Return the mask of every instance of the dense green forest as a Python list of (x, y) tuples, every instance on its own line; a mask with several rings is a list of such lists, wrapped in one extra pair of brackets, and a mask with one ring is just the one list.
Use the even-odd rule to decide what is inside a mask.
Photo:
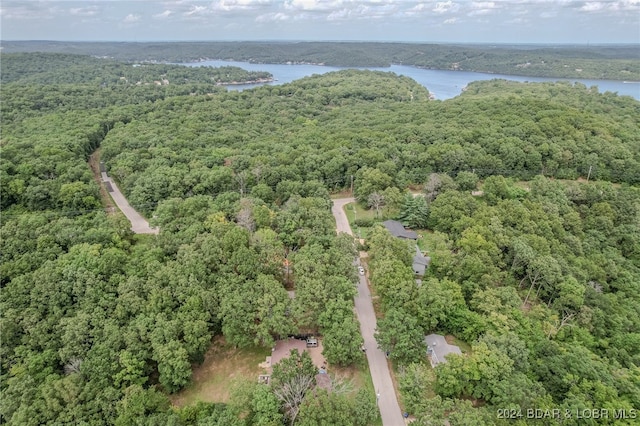
[[(117, 91), (122, 71), (130, 81), (150, 81), (170, 72), (181, 76), (180, 67), (117, 65), (101, 76), (97, 59), (1, 54), (3, 108), (0, 251), (2, 343), (0, 416), (7, 424), (74, 424), (281, 425), (284, 419), (301, 424), (369, 424), (376, 402), (365, 389), (352, 396), (315, 389), (304, 353), (276, 370), (270, 387), (249, 383), (235, 390), (229, 403), (172, 408), (166, 396), (184, 387), (216, 335), (239, 347), (258, 345), (270, 347), (279, 336), (316, 331), (324, 337), (324, 356), (334, 366), (363, 363), (359, 330), (353, 312), (355, 243), (348, 237), (335, 235), (329, 194), (351, 187), (362, 205), (384, 204), (408, 223), (429, 230), (428, 249), (432, 262), (420, 286), (415, 285), (407, 246), (374, 226), (367, 241), (372, 285), (380, 298), (379, 338), (397, 367), (403, 405), (422, 424), (501, 424), (495, 408), (631, 409), (640, 407), (640, 190), (640, 102), (580, 85), (491, 81), (471, 84), (461, 96), (447, 101), (430, 101), (427, 90), (410, 79), (389, 73), (351, 70), (311, 77), (288, 84), (235, 92), (205, 82), (202, 91), (191, 91), (191, 78), (175, 85), (130, 85)], [(99, 147), (102, 159), (133, 205), (162, 230), (158, 236), (133, 235), (124, 217), (105, 210), (87, 159)], [(471, 346), (468, 353), (432, 370), (423, 356), (420, 336), (432, 332), (449, 333)], [(305, 376), (309, 390), (295, 408), (287, 406), (280, 391)], [(408, 186), (423, 188), (424, 197), (402, 196)], [(74, 73), (64, 73), (67, 58)]]
[(140, 206), (152, 205), (164, 199), (189, 194), (215, 194), (231, 190), (259, 194), (264, 201), (283, 203), (293, 194), (310, 195), (318, 188), (335, 190), (347, 187), (353, 174), (356, 184), (356, 194), (362, 201), (376, 190), (391, 186), (400, 188), (425, 182), (431, 172), (445, 172), (454, 176), (463, 171), (473, 172), (481, 178), (497, 174), (525, 179), (541, 174), (554, 178), (573, 179), (590, 174), (590, 178), (633, 184), (640, 183), (640, 140), (638, 136), (638, 102), (631, 98), (604, 95), (580, 85), (558, 84), (523, 84), (500, 81), (472, 84), (464, 95), (447, 102), (429, 102), (427, 90), (407, 78), (379, 72), (346, 71), (304, 79), (284, 86), (263, 87), (249, 92), (229, 93), (218, 98), (195, 98), (159, 105), (147, 114), (140, 114), (134, 122), (113, 129), (103, 143), (103, 156), (133, 202)]
[[(420, 287), (414, 283), (410, 252), (404, 243), (378, 227), (369, 235), (371, 278), (387, 314), (379, 324), (379, 343), (390, 351), (390, 357), (406, 368), (399, 381), (405, 404), (425, 425), (441, 416), (450, 402), (469, 424), (494, 424), (497, 407), (525, 411), (531, 409), (562, 409), (562, 413), (585, 409), (632, 409), (638, 406), (638, 354), (639, 258), (638, 207), (640, 192), (637, 188), (616, 188), (604, 181), (593, 184), (562, 183), (539, 176), (530, 182), (529, 192), (500, 176), (486, 178), (482, 199), (460, 190), (454, 180), (430, 203), (426, 226), (435, 232), (429, 237), (432, 264)], [(435, 330), (471, 342), (471, 352), (432, 369), (420, 363), (425, 354), (420, 336)], [(471, 411), (450, 398), (481, 400), (488, 405)]]
[(167, 64), (154, 64), (124, 63), (113, 60), (95, 58), (81, 55), (63, 54), (34, 54), (16, 53), (4, 56), (6, 62), (2, 69), (2, 83), (19, 82), (26, 85), (83, 84), (98, 84), (103, 88), (110, 88), (116, 86), (162, 85), (215, 84), (220, 85), (261, 81), (270, 81), (272, 76), (265, 72), (247, 71), (237, 67), (189, 67)]
[(250, 72), (237, 67), (189, 67), (165, 64), (142, 64), (124, 63), (113, 60), (93, 58), (81, 55), (34, 53), (3, 54), (1, 80), (3, 87), (3, 118), (10, 123), (24, 114), (39, 112), (63, 111), (145, 103), (172, 96), (204, 94), (225, 91), (219, 87), (230, 84), (272, 81), (272, 75), (266, 72)]
[(4, 52), (61, 52), (100, 56), (129, 61), (150, 61), (187, 62), (209, 59), (245, 61), (260, 63), (310, 63), (346, 67), (386, 67), (393, 63), (433, 69), (470, 71), (539, 77), (625, 80), (640, 81), (640, 48), (636, 45), (478, 45), (474, 44), (460, 45), (401, 43), (343, 42), (158, 42), (150, 43), (118, 42), (2, 41)]
[[(3, 124), (2, 149), (1, 307), (2, 315), (2, 419), (12, 424), (128, 424), (141, 417), (144, 424), (281, 424), (280, 401), (271, 393), (242, 387), (242, 398), (254, 398), (253, 409), (242, 403), (218, 406), (205, 404), (172, 411), (165, 393), (175, 392), (189, 382), (192, 363), (200, 362), (214, 335), (224, 335), (229, 344), (273, 346), (274, 339), (301, 332), (320, 332), (325, 338), (325, 358), (334, 365), (346, 365), (361, 361), (358, 330), (352, 308), (355, 247), (351, 239), (335, 236), (327, 190), (311, 184), (308, 197), (294, 196), (284, 205), (277, 205), (233, 191), (163, 200), (154, 213), (164, 229), (158, 238), (133, 235), (125, 218), (102, 210), (98, 188), (86, 161), (108, 133), (134, 121), (138, 115), (154, 111), (161, 99), (195, 100), (193, 93), (183, 97), (159, 91), (155, 85), (138, 87), (134, 96), (125, 90), (111, 92), (112, 106), (103, 106), (100, 80), (85, 84), (79, 72), (79, 83), (28, 83), (20, 79), (3, 85), (3, 98), (13, 102)], [(325, 403), (340, 405), (347, 419), (370, 409), (371, 395), (353, 398), (341, 395), (327, 396)], [(48, 108), (37, 108), (24, 98), (33, 90), (48, 94)], [(292, 301), (286, 291), (293, 284), (283, 272), (285, 258), (294, 265), (296, 299)], [(18, 69), (27, 57), (5, 55), (1, 65)], [(302, 405), (299, 420), (314, 418)], [(71, 93), (78, 93), (77, 102), (67, 102)], [(87, 73), (95, 72), (96, 64), (87, 64)], [(156, 66), (149, 66), (149, 72), (156, 76)], [(39, 79), (35, 72), (24, 80)], [(326, 295), (318, 305), (316, 294)], [(145, 211), (155, 208), (136, 206)]]

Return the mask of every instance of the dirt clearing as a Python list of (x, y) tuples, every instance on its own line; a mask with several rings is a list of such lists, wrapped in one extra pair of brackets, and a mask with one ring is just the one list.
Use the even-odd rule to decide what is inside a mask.
[(228, 402), (230, 388), (233, 381), (239, 378), (244, 378), (257, 381), (258, 376), (266, 371), (258, 365), (265, 361), (266, 357), (271, 355), (271, 350), (267, 348), (255, 347), (238, 349), (226, 344), (223, 338), (216, 338), (205, 355), (204, 362), (193, 369), (192, 382), (186, 388), (171, 397), (172, 405), (179, 407), (194, 404), (199, 401), (212, 402)]

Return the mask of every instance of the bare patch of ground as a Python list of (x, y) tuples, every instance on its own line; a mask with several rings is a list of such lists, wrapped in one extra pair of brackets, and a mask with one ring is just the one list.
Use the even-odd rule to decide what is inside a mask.
[(465, 353), (469, 354), (473, 351), (471, 345), (464, 341), (463, 341), (452, 335), (445, 335), (445, 340), (448, 344), (458, 346), (463, 353)]
[(221, 337), (215, 339), (210, 348), (205, 355), (203, 363), (193, 369), (192, 380), (190, 385), (171, 397), (171, 401), (174, 406), (180, 407), (193, 404), (199, 401), (212, 402), (227, 402), (229, 398), (229, 391), (233, 381), (242, 378), (257, 381), (258, 375), (266, 373), (265, 369), (260, 367), (260, 363), (264, 362), (271, 351), (267, 348), (256, 347), (239, 349), (229, 345)]
[(296, 348), (300, 352), (307, 351), (316, 367), (327, 369), (327, 364), (322, 352), (322, 343), (318, 339), (318, 346), (314, 348), (307, 348), (304, 340), (290, 338), (278, 341), (273, 349), (257, 347), (239, 349), (227, 344), (222, 336), (214, 340), (204, 357), (203, 364), (194, 367), (191, 382), (188, 386), (176, 394), (170, 397), (172, 404), (177, 407), (181, 407), (194, 404), (199, 401), (210, 402), (228, 402), (231, 387), (234, 381), (241, 379), (257, 381), (259, 375), (271, 373), (271, 366), (289, 356), (291, 350)]
[(322, 353), (323, 349), (321, 340), (318, 338), (318, 346), (314, 348), (306, 348), (306, 341), (292, 338), (277, 341), (271, 355), (271, 364), (272, 366), (276, 364), (281, 360), (288, 357), (291, 350), (296, 349), (301, 353), (304, 351), (308, 352), (315, 366), (319, 368), (324, 366), (326, 369), (327, 363)]
[(368, 378), (369, 371), (366, 367), (352, 366), (354, 365), (346, 367), (331, 367), (331, 373), (333, 376), (346, 381), (350, 381), (353, 385), (354, 389), (354, 394), (357, 390), (370, 385), (370, 378)]
[(352, 197), (353, 195), (351, 191), (347, 189), (348, 190), (343, 190), (339, 192), (337, 192), (330, 194), (330, 198), (333, 199), (338, 199), (343, 198)]
[(115, 205), (112, 200), (104, 186), (101, 178), (100, 161), (100, 148), (97, 148), (91, 155), (88, 162), (94, 176), (94, 180), (98, 183), (100, 190), (100, 196), (102, 204), (105, 208), (108, 215), (113, 215), (118, 213), (118, 211), (115, 207)]

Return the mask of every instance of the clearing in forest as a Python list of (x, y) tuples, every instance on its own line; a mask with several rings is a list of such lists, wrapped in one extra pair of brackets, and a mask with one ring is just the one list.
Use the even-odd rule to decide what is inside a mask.
[(229, 391), (234, 380), (241, 378), (256, 380), (259, 375), (264, 373), (264, 369), (259, 366), (272, 353), (270, 349), (261, 347), (237, 348), (226, 344), (223, 338), (216, 338), (204, 357), (204, 363), (194, 368), (191, 383), (182, 390), (171, 397), (172, 405), (181, 407), (194, 404), (199, 401), (210, 402), (229, 402)]

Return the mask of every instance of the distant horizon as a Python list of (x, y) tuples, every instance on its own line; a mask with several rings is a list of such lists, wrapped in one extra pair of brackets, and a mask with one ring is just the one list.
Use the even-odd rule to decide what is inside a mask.
[(563, 42), (467, 42), (445, 41), (420, 41), (398, 40), (353, 40), (327, 39), (325, 40), (319, 39), (240, 39), (235, 40), (229, 39), (204, 39), (182, 40), (177, 39), (155, 40), (86, 40), (60, 39), (0, 39), (0, 44), (3, 42), (43, 42), (66, 43), (284, 43), (374, 43), (387, 44), (424, 44), (447, 45), (489, 45), (512, 46), (575, 46), (579, 47), (600, 46), (638, 46), (640, 49), (640, 42), (587, 42), (583, 43), (571, 42), (561, 43)]
[(199, 41), (287, 41), (291, 40), (318, 41), (357, 41), (452, 44), (565, 44), (572, 45), (633, 44), (640, 43), (640, 0), (501, 0), (485, 1), (463, 0), (179, 0), (118, 1), (98, 0), (90, 1), (64, 0), (30, 1), (3, 0), (0, 6), (0, 20), (3, 40), (12, 41), (42, 40), (110, 42)]

